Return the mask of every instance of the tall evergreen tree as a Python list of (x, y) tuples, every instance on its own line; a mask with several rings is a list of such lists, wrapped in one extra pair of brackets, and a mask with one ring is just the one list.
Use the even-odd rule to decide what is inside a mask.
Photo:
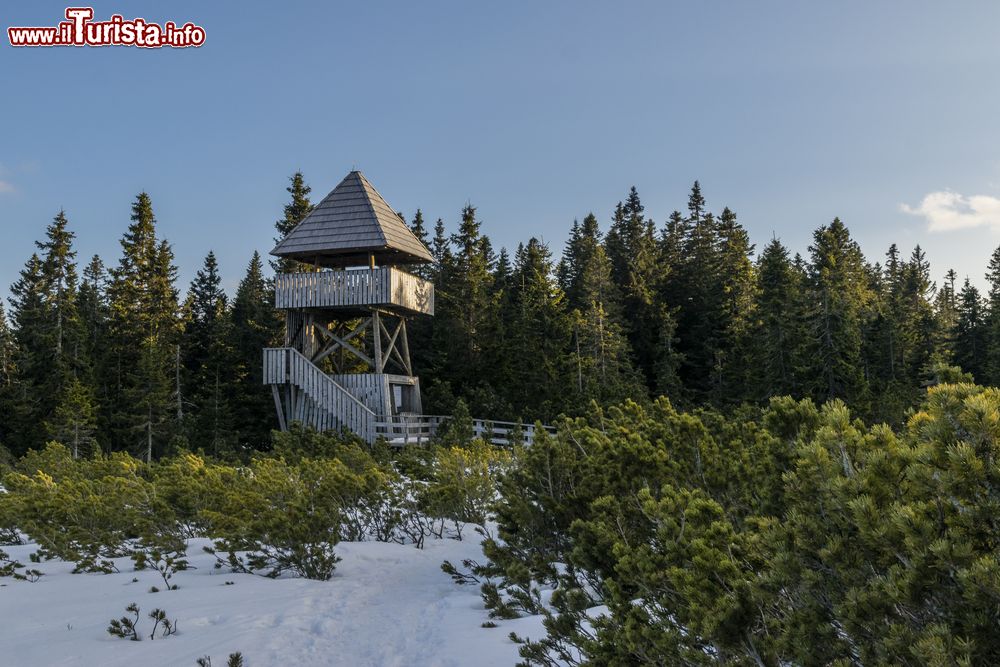
[(687, 216), (676, 230), (684, 235), (676, 240), (680, 246), (680, 263), (670, 279), (665, 293), (677, 300), (677, 327), (678, 349), (683, 359), (680, 376), (691, 402), (700, 403), (718, 400), (720, 396), (725, 333), (727, 328), (726, 306), (719, 267), (720, 251), (719, 227), (714, 216), (705, 210), (705, 201), (699, 185), (696, 181), (689, 196)]
[(516, 355), (512, 384), (503, 388), (519, 417), (552, 419), (566, 407), (564, 402), (565, 392), (570, 379), (566, 353), (569, 346), (570, 325), (565, 306), (565, 296), (555, 279), (550, 252), (544, 243), (533, 237), (527, 245), (520, 248), (515, 258), (512, 294), (506, 345), (507, 354)]
[(986, 340), (985, 369), (986, 381), (991, 385), (1000, 385), (1000, 246), (992, 254), (988, 264), (986, 277), (989, 287), (986, 297), (987, 301), (987, 308), (985, 320), (985, 334)]
[(572, 353), (578, 404), (583, 405), (595, 400), (602, 404), (621, 401), (627, 398), (644, 398), (647, 393), (645, 381), (635, 370), (631, 358), (631, 351), (624, 331), (619, 291), (612, 278), (612, 267), (603, 245), (596, 217), (592, 213), (585, 217), (582, 225), (574, 221), (569, 241), (558, 269), (559, 283), (566, 296), (566, 305), (573, 328)]
[(191, 405), (193, 427), (189, 437), (191, 444), (217, 455), (231, 450), (234, 444), (229, 399), (233, 358), (230, 337), (231, 332), (227, 298), (222, 288), (215, 254), (210, 250), (190, 287), (185, 305), (186, 324), (181, 343), (188, 398)]
[[(303, 220), (311, 213), (313, 206), (309, 198), (312, 189), (305, 183), (304, 176), (300, 171), (296, 171), (289, 179), (291, 184), (285, 189), (291, 196), (289, 203), (285, 205), (283, 217), (275, 222), (275, 227), (277, 234), (274, 240), (277, 244), (286, 236)], [(279, 258), (271, 261), (272, 269), (277, 273), (289, 273), (305, 270), (307, 266), (294, 260), (285, 258)]]
[(431, 246), (431, 251), (435, 261), (439, 265), (447, 262), (450, 254), (450, 243), (449, 238), (446, 233), (445, 225), (442, 219), (439, 217), (435, 224), (434, 235)]
[(46, 230), (46, 239), (36, 243), (42, 258), (42, 272), (48, 316), (52, 326), (50, 343), (53, 366), (52, 371), (61, 375), (56, 381), (60, 387), (79, 366), (80, 356), (79, 320), (77, 310), (77, 273), (75, 259), (76, 254), (72, 247), (74, 235), (68, 228), (68, 221), (64, 212), (60, 211)]
[(462, 211), (462, 221), (458, 230), (451, 238), (450, 245), (455, 249), (435, 248), (441, 254), (432, 337), (432, 345), (435, 350), (449, 352), (434, 359), (431, 367), (439, 380), (447, 382), (458, 395), (471, 396), (478, 393), (479, 397), (468, 401), (473, 408), (481, 408), (495, 399), (495, 391), (489, 384), (491, 358), (486, 351), (500, 343), (494, 337), (498, 323), (498, 299), (493, 289), (493, 277), (491, 273), (491, 250), (488, 239), (480, 233), (481, 222), (476, 218), (476, 209), (468, 204)]
[(98, 434), (108, 431), (108, 424), (101, 422), (100, 417), (105, 412), (100, 410), (99, 406), (109, 401), (109, 390), (105, 382), (108, 376), (104, 369), (107, 359), (108, 320), (109, 312), (107, 297), (107, 273), (101, 259), (95, 255), (84, 269), (79, 291), (78, 306), (82, 339), (82, 359), (80, 376), (84, 384), (92, 388), (98, 420)]
[(755, 295), (754, 322), (752, 353), (753, 376), (747, 387), (752, 389), (753, 398), (760, 401), (776, 396), (789, 395), (798, 396), (801, 392), (798, 369), (802, 356), (801, 348), (804, 342), (803, 325), (803, 278), (797, 271), (786, 249), (776, 237), (763, 250), (757, 264), (758, 287)]
[(63, 444), (72, 452), (74, 458), (95, 453), (100, 449), (96, 438), (97, 428), (96, 402), (92, 388), (74, 376), (61, 388), (54, 411), (45, 424), (46, 432), (50, 438)]
[(271, 431), (275, 426), (271, 390), (262, 383), (261, 349), (278, 344), (280, 326), (273, 304), (272, 287), (263, 275), (263, 264), (259, 253), (255, 252), (249, 263), (244, 277), (237, 288), (231, 311), (231, 336), (233, 348), (233, 382), (230, 403), (239, 446), (257, 450), (266, 449)]
[[(410, 229), (413, 233), (425, 246), (429, 246), (429, 233), (426, 227), (423, 216), (422, 211), (418, 208), (410, 225)], [(419, 264), (409, 267), (410, 271), (421, 278), (428, 279), (432, 277), (432, 269), (425, 264)]]
[(747, 362), (750, 357), (750, 332), (755, 304), (756, 280), (752, 257), (754, 248), (745, 229), (738, 223), (735, 213), (726, 206), (718, 219), (718, 251), (717, 268), (722, 310), (718, 348), (716, 354), (714, 388), (715, 403), (737, 403), (745, 397), (747, 384), (756, 371)]
[(8, 447), (17, 434), (16, 428), (20, 425), (14, 420), (17, 374), (15, 362), (17, 354), (16, 343), (8, 322), (3, 305), (0, 303), (0, 413), (8, 417), (0, 422), (0, 446)]
[(963, 371), (971, 373), (977, 382), (984, 383), (987, 377), (986, 362), (987, 340), (985, 305), (978, 289), (966, 278), (957, 299), (957, 313), (954, 332), (954, 361)]
[(33, 256), (18, 282), (12, 288), (12, 304), (20, 355), (20, 408), (15, 416), (25, 420), (21, 446), (41, 446), (46, 436), (44, 424), (51, 419), (60, 402), (67, 396), (70, 386), (84, 367), (82, 329), (77, 307), (78, 291), (75, 252), (72, 247), (74, 235), (68, 228), (68, 220), (61, 210), (46, 229), (45, 239), (36, 243), (40, 255)]
[(867, 401), (867, 386), (861, 367), (862, 318), (872, 296), (868, 282), (865, 261), (860, 249), (843, 223), (837, 218), (830, 224), (822, 227), (814, 233), (810, 253), (809, 277), (810, 305), (807, 316), (811, 337), (809, 355), (810, 363), (808, 375), (811, 379), (811, 392), (818, 401), (840, 398), (852, 405), (860, 405)]
[(626, 324), (628, 339), (639, 368), (643, 373), (647, 386), (654, 387), (657, 382), (657, 363), (660, 346), (661, 319), (665, 312), (656, 302), (657, 291), (664, 274), (670, 267), (664, 266), (660, 260), (653, 222), (645, 217), (644, 208), (634, 185), (624, 201), (617, 205), (605, 242), (606, 251), (611, 265), (611, 276), (621, 291), (623, 320)]
[(108, 290), (109, 312), (109, 359), (105, 369), (108, 374), (109, 400), (105, 407), (112, 445), (115, 449), (131, 449), (142, 452), (148, 460), (162, 449), (171, 435), (176, 434), (178, 425), (170, 418), (176, 414), (171, 400), (179, 329), (175, 266), (171, 246), (157, 238), (154, 214), (150, 197), (144, 192), (138, 195), (132, 206), (131, 224), (121, 240), (122, 256), (117, 267), (112, 270)]
[(12, 410), (8, 420), (12, 427), (8, 447), (16, 454), (38, 446), (44, 441), (44, 422), (47, 404), (51, 397), (42, 394), (38, 389), (44, 379), (51, 362), (48, 325), (42, 271), (42, 260), (33, 253), (19, 274), (18, 280), (11, 286), (10, 311), (14, 342), (13, 349), (15, 357), (11, 367), (17, 369), (18, 380), (11, 401)]

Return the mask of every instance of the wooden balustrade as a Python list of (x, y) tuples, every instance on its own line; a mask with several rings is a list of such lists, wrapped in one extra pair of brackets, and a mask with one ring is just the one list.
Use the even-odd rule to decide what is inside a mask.
[(347, 309), (377, 306), (402, 309), (411, 313), (434, 315), (434, 295), (433, 284), (395, 267), (384, 266), (372, 269), (323, 271), (319, 272), (278, 274), (275, 278), (275, 306), (280, 309), (314, 308)]

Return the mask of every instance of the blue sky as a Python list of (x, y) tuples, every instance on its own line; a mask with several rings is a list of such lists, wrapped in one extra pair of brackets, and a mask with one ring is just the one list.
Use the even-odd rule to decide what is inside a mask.
[[(606, 230), (611, 211), (633, 183), (658, 224), (684, 203), (692, 181), (699, 178), (711, 208), (733, 207), (760, 248), (774, 233), (795, 251), (805, 251), (812, 229), (840, 215), (870, 258), (880, 258), (893, 240), (907, 253), (917, 242), (926, 248), (936, 279), (950, 267), (980, 283), (989, 254), (1000, 242), (1000, 41), (1000, 4), (993, 2), (583, 2), (170, 2), (119, 1), (94, 4), (97, 20), (117, 13), (161, 23), (192, 21), (205, 27), (208, 41), (199, 49), (72, 48), (18, 49), (0, 45), (0, 226), (0, 293), (4, 295), (46, 224), (61, 207), (67, 210), (82, 259), (96, 252), (113, 265), (135, 193), (150, 192), (161, 228), (175, 249), (184, 290), (208, 249), (216, 251), (231, 291), (253, 250), (269, 251), (288, 175), (300, 168), (320, 199), (353, 167), (362, 169), (394, 207), (411, 216), (417, 207), (454, 227), (462, 205), (472, 202), (498, 247), (539, 235), (559, 252), (572, 220), (594, 210)], [(56, 25), (66, 4), (38, 1), (4, 7), (2, 25)]]

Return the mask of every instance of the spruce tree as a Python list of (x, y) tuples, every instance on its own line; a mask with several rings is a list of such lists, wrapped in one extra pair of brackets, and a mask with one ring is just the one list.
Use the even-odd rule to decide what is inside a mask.
[(68, 228), (68, 220), (61, 210), (46, 229), (45, 238), (35, 244), (40, 254), (34, 255), (11, 290), (13, 295), (11, 302), (20, 357), (17, 366), (20, 370), (19, 397), (12, 419), (22, 420), (20, 447), (39, 447), (44, 443), (45, 435), (44, 423), (51, 419), (60, 402), (68, 393), (69, 387), (86, 367), (83, 334), (77, 305), (78, 291), (75, 252), (72, 247), (74, 235)]
[(963, 371), (971, 373), (978, 383), (985, 383), (987, 375), (986, 365), (987, 337), (985, 304), (978, 289), (966, 278), (957, 299), (957, 312), (954, 333), (954, 361)]
[(488, 239), (482, 235), (474, 206), (468, 205), (462, 210), (462, 221), (457, 232), (451, 237), (450, 244), (453, 248), (434, 246), (441, 255), (437, 285), (435, 318), (432, 326), (433, 350), (448, 352), (430, 363), (440, 381), (448, 382), (457, 394), (470, 397), (469, 404), (476, 412), (495, 400), (495, 391), (489, 382), (491, 361), (494, 357), (489, 353), (500, 345), (495, 335), (498, 328), (498, 299), (493, 290), (493, 277), (491, 273), (491, 249)]
[(644, 376), (647, 386), (653, 387), (656, 383), (658, 350), (660, 342), (660, 319), (664, 312), (656, 302), (658, 288), (665, 272), (670, 270), (660, 260), (653, 222), (645, 217), (644, 208), (634, 185), (624, 201), (617, 205), (605, 242), (606, 253), (611, 264), (611, 277), (621, 291), (623, 318), (627, 328), (627, 336), (638, 366)]
[(162, 450), (170, 436), (178, 432), (171, 397), (174, 386), (176, 347), (178, 343), (179, 325), (175, 269), (171, 247), (157, 238), (155, 218), (150, 197), (144, 192), (138, 195), (132, 206), (132, 222), (121, 240), (122, 254), (118, 266), (112, 269), (108, 288), (109, 324), (108, 361), (105, 368), (109, 402), (103, 407), (110, 427), (110, 441), (113, 449), (129, 449), (140, 452), (147, 459)]
[(937, 326), (941, 337), (940, 344), (942, 353), (948, 358), (952, 358), (954, 351), (954, 336), (958, 315), (958, 291), (956, 287), (957, 279), (957, 272), (953, 269), (949, 269), (946, 273), (943, 283), (934, 300), (934, 311), (937, 321)]
[(987, 295), (987, 307), (985, 321), (985, 336), (986, 340), (985, 361), (985, 381), (991, 385), (1000, 385), (1000, 246), (993, 253), (989, 261), (986, 277), (989, 285)]
[(273, 304), (272, 287), (263, 275), (263, 264), (259, 253), (255, 252), (249, 263), (244, 277), (238, 286), (230, 313), (233, 351), (232, 392), (230, 402), (237, 439), (240, 446), (258, 450), (266, 449), (271, 431), (276, 426), (271, 389), (263, 384), (263, 372), (261, 362), (261, 349), (279, 344), (280, 326)]
[(14, 344), (12, 348), (15, 356), (11, 367), (17, 369), (18, 381), (10, 400), (12, 408), (8, 421), (11, 425), (11, 435), (7, 446), (16, 454), (22, 453), (33, 447), (39, 447), (44, 440), (43, 423), (51, 396), (43, 395), (38, 389), (43, 383), (51, 363), (48, 325), (42, 271), (42, 260), (34, 253), (20, 272), (18, 280), (10, 287), (10, 313)]
[(15, 416), (14, 403), (16, 392), (17, 372), (15, 361), (17, 354), (16, 343), (8, 322), (3, 304), (0, 304), (0, 413), (7, 415), (7, 419), (0, 420), (0, 445), (9, 448), (11, 441), (16, 435), (16, 428), (20, 425), (11, 418)]
[[(278, 244), (286, 236), (303, 220), (311, 213), (313, 206), (309, 198), (312, 189), (305, 183), (303, 174), (297, 170), (289, 179), (291, 184), (286, 188), (292, 199), (284, 207), (284, 216), (275, 222), (275, 228), (278, 234), (273, 241)], [(294, 260), (283, 258), (279, 258), (271, 261), (272, 269), (277, 273), (288, 273), (306, 270), (308, 266)]]
[(96, 437), (97, 431), (96, 401), (91, 388), (73, 376), (66, 385), (62, 388), (52, 415), (45, 423), (45, 428), (49, 438), (66, 446), (72, 452), (74, 459), (100, 451)]
[(810, 388), (813, 397), (821, 401), (840, 398), (853, 405), (865, 405), (867, 398), (867, 386), (861, 365), (862, 319), (872, 297), (866, 273), (866, 265), (861, 250), (839, 218), (835, 218), (831, 224), (822, 227), (815, 232), (810, 250), (809, 280), (810, 304), (806, 315), (811, 339), (808, 351)]
[(919, 388), (936, 357), (941, 362), (951, 361), (943, 354), (943, 338), (933, 306), (936, 288), (930, 277), (930, 267), (924, 252), (918, 244), (904, 268), (903, 298), (904, 302), (904, 319), (901, 325), (903, 344), (904, 382), (911, 392), (909, 404), (914, 405), (919, 402), (922, 393)]
[(231, 415), (229, 403), (233, 357), (230, 338), (231, 332), (227, 298), (221, 286), (221, 280), (215, 255), (210, 250), (190, 287), (185, 305), (185, 328), (181, 341), (187, 397), (190, 402), (193, 419), (189, 439), (192, 444), (216, 456), (231, 449), (233, 444)]
[(95, 255), (84, 269), (79, 291), (78, 306), (82, 339), (82, 360), (80, 377), (84, 384), (92, 388), (98, 420), (98, 433), (105, 433), (109, 425), (100, 421), (100, 416), (106, 413), (98, 408), (108, 402), (109, 390), (106, 382), (108, 375), (104, 370), (107, 359), (108, 325), (109, 312), (107, 298), (107, 273), (100, 258)]
[(516, 356), (511, 385), (502, 387), (518, 415), (529, 419), (540, 418), (551, 420), (566, 407), (564, 400), (570, 380), (567, 353), (570, 335), (570, 325), (565, 306), (565, 297), (555, 278), (550, 253), (544, 243), (532, 237), (527, 245), (520, 248), (515, 259), (511, 308), (508, 317), (506, 354)]
[(77, 310), (77, 273), (75, 259), (76, 254), (72, 247), (74, 235), (68, 228), (68, 221), (64, 212), (60, 211), (46, 230), (46, 239), (36, 243), (42, 258), (42, 272), (48, 316), (52, 326), (50, 346), (54, 364), (52, 370), (61, 375), (55, 381), (60, 389), (79, 366), (80, 356), (79, 320)]
[(566, 308), (569, 312), (573, 330), (571, 353), (578, 405), (586, 405), (593, 399), (602, 404), (645, 397), (647, 392), (644, 380), (634, 369), (623, 325), (619, 290), (612, 280), (612, 267), (603, 245), (596, 217), (589, 213), (581, 225), (574, 221), (570, 237), (558, 271), (560, 285), (566, 296)]
[(684, 233), (680, 243), (680, 262), (669, 278), (665, 291), (669, 298), (676, 299), (678, 350), (683, 360), (680, 370), (680, 378), (691, 401), (697, 404), (720, 399), (725, 350), (723, 343), (727, 326), (727, 311), (719, 267), (721, 246), (719, 227), (713, 214), (705, 210), (705, 202), (699, 183), (695, 182), (689, 195), (688, 214), (677, 230)]
[(803, 308), (802, 282), (798, 275), (787, 250), (776, 237), (763, 250), (757, 264), (757, 288), (755, 299), (752, 356), (753, 377), (748, 386), (755, 400), (766, 400), (773, 396), (796, 395), (800, 394), (797, 367), (804, 341), (802, 326)]
[(751, 342), (750, 337), (755, 302), (756, 282), (755, 270), (752, 259), (754, 248), (745, 229), (738, 223), (735, 213), (726, 206), (718, 219), (718, 240), (719, 246), (717, 264), (719, 287), (722, 307), (718, 349), (716, 353), (715, 374), (713, 394), (715, 404), (738, 403), (745, 397), (747, 384), (756, 372), (749, 364)]
[(432, 255), (436, 263), (440, 265), (446, 262), (451, 252), (449, 238), (446, 233), (445, 225), (442, 219), (439, 217), (435, 224), (434, 233), (431, 248)]

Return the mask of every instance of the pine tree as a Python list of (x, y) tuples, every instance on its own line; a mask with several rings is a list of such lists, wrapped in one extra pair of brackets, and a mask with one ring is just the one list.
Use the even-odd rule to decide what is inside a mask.
[(230, 314), (233, 346), (233, 383), (230, 403), (239, 446), (257, 450), (266, 449), (271, 431), (274, 427), (273, 403), (270, 388), (262, 384), (261, 349), (277, 344), (280, 333), (280, 324), (273, 306), (273, 289), (263, 274), (263, 264), (259, 253), (255, 252), (237, 289)]
[(44, 439), (43, 421), (45, 417), (47, 401), (52, 398), (38, 391), (51, 362), (49, 354), (51, 348), (47, 341), (49, 336), (42, 270), (42, 260), (34, 253), (20, 272), (18, 280), (10, 287), (10, 313), (14, 344), (12, 348), (16, 355), (11, 366), (17, 369), (18, 381), (11, 399), (12, 411), (8, 420), (12, 427), (8, 445), (14, 454), (22, 453), (32, 447), (38, 447)]
[(451, 252), (449, 239), (446, 233), (445, 226), (443, 221), (440, 217), (436, 222), (434, 235), (431, 247), (431, 251), (435, 261), (438, 264), (446, 263)]
[[(312, 189), (305, 183), (303, 174), (297, 170), (289, 179), (291, 183), (285, 190), (292, 196), (290, 202), (284, 206), (284, 216), (275, 222), (275, 228), (278, 233), (274, 240), (276, 244), (284, 239), (295, 227), (311, 213), (313, 206), (309, 198)], [(289, 273), (305, 270), (308, 266), (296, 261), (284, 257), (271, 261), (272, 269), (277, 273)]]
[(987, 340), (985, 305), (978, 289), (966, 278), (957, 300), (957, 313), (954, 334), (954, 361), (963, 371), (971, 373), (978, 383), (985, 383), (987, 375), (986, 364)]
[(7, 415), (8, 419), (0, 420), (0, 446), (9, 446), (16, 435), (16, 429), (19, 425), (14, 419), (17, 376), (15, 361), (17, 354), (16, 343), (8, 322), (3, 305), (0, 303), (0, 414)]
[(811, 339), (808, 352), (810, 388), (814, 398), (823, 401), (839, 397), (853, 405), (862, 405), (866, 400), (867, 388), (861, 365), (862, 319), (872, 297), (869, 287), (863, 255), (844, 224), (836, 217), (831, 224), (822, 227), (815, 232), (810, 250), (809, 280), (810, 304), (807, 316)]
[(719, 216), (717, 233), (719, 246), (717, 264), (719, 276), (722, 312), (719, 343), (715, 364), (716, 374), (714, 392), (716, 404), (737, 403), (745, 396), (745, 388), (755, 371), (747, 362), (750, 357), (750, 331), (755, 303), (756, 281), (755, 270), (752, 260), (754, 248), (745, 229), (738, 222), (735, 214), (727, 206)]
[(166, 242), (157, 239), (154, 213), (149, 195), (143, 192), (138, 195), (132, 206), (131, 224), (121, 240), (122, 256), (117, 267), (112, 270), (108, 289), (109, 317), (108, 361), (105, 368), (109, 402), (102, 408), (108, 413), (105, 418), (110, 427), (110, 441), (114, 449), (132, 449), (141, 451), (148, 460), (165, 445), (172, 432), (176, 433), (179, 425), (170, 417), (175, 414), (171, 397), (179, 330), (176, 277), (172, 250)]
[(439, 269), (436, 290), (436, 312), (432, 328), (432, 348), (440, 352), (447, 350), (446, 354), (429, 361), (432, 372), (439, 380), (449, 383), (458, 394), (470, 397), (477, 392), (481, 396), (468, 401), (473, 409), (478, 410), (491, 401), (495, 390), (489, 384), (490, 370), (493, 357), (488, 351), (501, 343), (494, 337), (498, 327), (498, 299), (492, 288), (494, 279), (491, 273), (491, 249), (487, 238), (482, 236), (474, 207), (467, 205), (462, 212), (462, 221), (458, 231), (451, 238), (450, 244), (455, 250), (435, 245), (435, 251), (440, 253)]
[(97, 424), (95, 401), (91, 388), (74, 376), (62, 390), (51, 418), (45, 424), (46, 431), (50, 439), (64, 444), (72, 453), (74, 458), (100, 451), (96, 438)]
[(690, 400), (698, 404), (719, 399), (721, 393), (722, 363), (725, 352), (723, 341), (727, 327), (726, 307), (719, 265), (721, 244), (718, 225), (713, 215), (705, 210), (705, 201), (697, 180), (689, 194), (688, 215), (676, 229), (684, 233), (681, 239), (670, 238), (680, 244), (680, 262), (664, 289), (668, 299), (676, 299), (677, 315), (677, 345), (683, 361), (679, 374)]
[(665, 272), (671, 270), (660, 261), (653, 222), (645, 217), (644, 208), (634, 185), (624, 202), (617, 205), (605, 243), (606, 252), (611, 264), (611, 277), (621, 291), (622, 309), (629, 342), (647, 385), (651, 387), (656, 385), (658, 351), (660, 346), (660, 319), (664, 313), (656, 302), (657, 290)]
[(755, 300), (752, 354), (753, 380), (749, 385), (753, 398), (759, 401), (775, 396), (800, 395), (797, 367), (804, 339), (802, 327), (803, 309), (802, 280), (797, 273), (787, 250), (776, 237), (763, 249), (757, 265), (758, 285)]
[(991, 255), (986, 276), (989, 286), (987, 297), (987, 307), (985, 319), (985, 337), (986, 341), (985, 358), (985, 381), (992, 385), (1000, 385), (1000, 246)]
[(232, 426), (229, 402), (233, 357), (230, 339), (231, 332), (227, 298), (221, 286), (221, 278), (214, 252), (210, 251), (190, 287), (185, 305), (186, 325), (181, 344), (187, 391), (193, 414), (193, 428), (189, 438), (193, 446), (202, 448), (216, 456), (232, 448)]
[(60, 374), (56, 386), (61, 387), (78, 367), (80, 347), (77, 307), (77, 276), (75, 258), (76, 253), (72, 250), (73, 233), (68, 230), (68, 221), (64, 212), (60, 211), (46, 230), (46, 239), (36, 243), (42, 258), (42, 276), (49, 319), (52, 326), (50, 346), (54, 365), (52, 370)]
[(66, 395), (69, 386), (84, 368), (82, 329), (77, 307), (78, 291), (75, 255), (72, 245), (74, 235), (68, 228), (68, 220), (61, 210), (47, 227), (44, 240), (35, 243), (40, 254), (33, 256), (18, 282), (12, 288), (12, 306), (20, 358), (16, 365), (20, 370), (19, 397), (13, 418), (22, 420), (20, 447), (42, 446), (45, 436), (44, 423), (52, 418), (61, 398)]
[(79, 291), (78, 304), (82, 342), (82, 361), (79, 376), (84, 384), (92, 389), (93, 397), (98, 418), (98, 433), (106, 433), (109, 425), (101, 422), (100, 418), (105, 412), (99, 409), (99, 405), (108, 404), (109, 390), (104, 380), (109, 376), (104, 369), (107, 362), (108, 323), (109, 313), (107, 298), (107, 275), (103, 263), (99, 257), (95, 255), (84, 269)]
[(565, 307), (565, 297), (555, 278), (550, 252), (543, 242), (533, 238), (519, 249), (515, 261), (511, 310), (508, 314), (506, 349), (507, 355), (516, 355), (517, 363), (513, 367), (513, 384), (503, 388), (519, 417), (552, 419), (564, 408), (565, 390), (570, 381), (566, 352), (569, 346), (570, 324)]
[(573, 326), (572, 361), (576, 378), (577, 405), (586, 405), (593, 399), (602, 404), (621, 401), (627, 398), (641, 398), (647, 394), (644, 379), (635, 371), (631, 359), (631, 352), (623, 329), (619, 291), (612, 279), (612, 266), (603, 246), (596, 216), (588, 214), (581, 225), (574, 221), (569, 241), (558, 269), (559, 283), (566, 296), (566, 306)]

